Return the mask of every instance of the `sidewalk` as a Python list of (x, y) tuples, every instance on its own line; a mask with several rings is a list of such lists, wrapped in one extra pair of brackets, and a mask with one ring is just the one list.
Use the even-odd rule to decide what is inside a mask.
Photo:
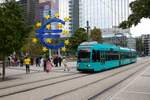
[(115, 94), (110, 100), (150, 100), (150, 67), (147, 68), (134, 79), (131, 81), (123, 88), (116, 93)]
[[(6, 80), (11, 80), (12, 76), (19, 77), (19, 76), (22, 77), (19, 75), (26, 75), (26, 70), (24, 69), (26, 69), (24, 65), (23, 67), (17, 66), (10, 66), (6, 67)], [(31, 65), (33, 66), (30, 66), (30, 73), (38, 73), (43, 72), (46, 73), (43, 71), (43, 67), (36, 67), (35, 65)], [(71, 70), (72, 69), (74, 68), (74, 70), (76, 66), (76, 62), (68, 62), (67, 64)], [(54, 67), (53, 66), (52, 71), (64, 71), (64, 69), (63, 65), (60, 67)], [(2, 67), (0, 67), (0, 74), (2, 71)], [(1, 82), (2, 75), (0, 75), (0, 80)]]

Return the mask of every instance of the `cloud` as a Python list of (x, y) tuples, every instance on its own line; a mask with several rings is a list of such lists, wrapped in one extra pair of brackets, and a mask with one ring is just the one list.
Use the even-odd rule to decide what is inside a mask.
[(150, 34), (150, 19), (143, 18), (141, 21), (142, 22), (138, 24), (138, 25), (131, 28), (131, 32), (133, 36), (139, 36), (143, 34)]

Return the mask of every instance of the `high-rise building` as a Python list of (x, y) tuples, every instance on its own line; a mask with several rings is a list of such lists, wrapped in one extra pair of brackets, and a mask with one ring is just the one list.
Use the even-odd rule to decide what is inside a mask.
[(74, 33), (79, 27), (79, 11), (80, 13), (79, 6), (79, 0), (69, 0), (69, 16), (71, 20), (70, 21), (70, 27), (71, 33)]
[(47, 0), (43, 1), (45, 0), (42, 1), (40, 0), (38, 7), (36, 11), (36, 13), (35, 20), (43, 22), (44, 18), (44, 16), (49, 15), (51, 15), (51, 1), (45, 1)]
[(70, 0), (70, 10), (70, 16), (72, 20), (71, 22), (72, 26), (72, 30), (74, 30), (80, 27), (84, 28), (86, 27), (86, 23), (88, 20), (91, 29), (93, 29), (95, 27), (102, 29), (109, 29), (115, 27), (117, 27), (121, 21), (126, 20), (129, 14), (129, 0)]
[(22, 8), (23, 12), (23, 16), (27, 23), (30, 24), (34, 24), (35, 21), (34, 18), (35, 20), (36, 10), (38, 6), (39, 0), (22, 0), (18, 1), (18, 2)]

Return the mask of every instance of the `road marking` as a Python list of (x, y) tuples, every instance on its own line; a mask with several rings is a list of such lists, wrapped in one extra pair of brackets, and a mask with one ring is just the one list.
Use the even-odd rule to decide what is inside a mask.
[(131, 91), (125, 91), (123, 92), (128, 93), (141, 94), (145, 94), (150, 95), (150, 92), (143, 92)]
[(122, 92), (132, 84), (139, 78), (142, 76), (140, 75), (143, 75), (149, 68), (150, 67), (147, 68), (142, 72), (138, 75), (137, 76), (134, 80), (127, 84), (124, 88), (120, 89), (120, 91), (119, 91), (113, 96), (108, 100), (112, 100), (117, 97), (117, 95), (121, 94), (121, 92)]

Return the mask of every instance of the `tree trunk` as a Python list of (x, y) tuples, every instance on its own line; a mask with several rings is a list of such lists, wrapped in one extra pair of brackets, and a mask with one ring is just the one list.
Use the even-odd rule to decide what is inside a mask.
[(2, 75), (2, 80), (6, 79), (5, 78), (5, 56), (3, 56), (3, 62)]

